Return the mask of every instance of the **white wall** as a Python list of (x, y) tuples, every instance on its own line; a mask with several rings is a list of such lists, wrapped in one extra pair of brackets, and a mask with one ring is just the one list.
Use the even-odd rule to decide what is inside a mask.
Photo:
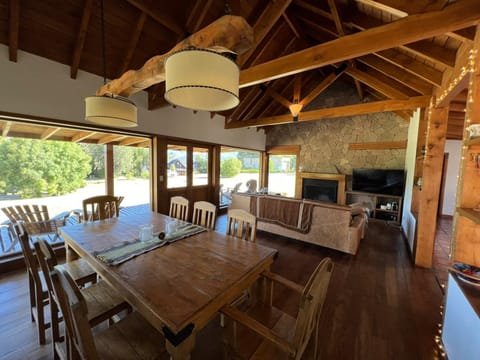
[(403, 205), (402, 227), (403, 231), (407, 238), (410, 249), (413, 253), (414, 240), (415, 236), (416, 220), (411, 211), (411, 207), (413, 187), (415, 164), (416, 158), (417, 138), (420, 114), (420, 110), (416, 110), (410, 121), (408, 132), (408, 139), (405, 160), (406, 181)]
[(447, 140), (445, 146), (444, 152), (449, 154), (447, 171), (446, 176), (444, 198), (442, 210), (442, 215), (449, 215), (453, 216), (455, 211), (455, 205), (457, 185), (459, 172), (462, 144), (460, 140)]
[[(0, 111), (44, 117), (79, 123), (87, 123), (84, 119), (84, 98), (95, 94), (96, 90), (104, 83), (102, 78), (80, 70), (76, 79), (70, 79), (70, 67), (25, 52), (19, 51), (17, 64), (8, 60), (8, 48), (0, 44)], [(155, 134), (164, 135), (261, 150), (265, 149), (265, 132), (254, 129), (246, 129), (224, 130), (224, 117), (217, 116), (210, 120), (210, 113), (202, 112), (195, 114), (190, 110), (168, 107), (152, 111), (147, 111), (147, 93), (143, 91), (132, 96), (131, 99), (137, 104), (139, 126), (133, 130)]]

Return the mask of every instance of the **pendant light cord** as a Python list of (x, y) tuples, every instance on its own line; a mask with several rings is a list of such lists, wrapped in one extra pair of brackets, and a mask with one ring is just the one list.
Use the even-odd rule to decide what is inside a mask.
[(101, 10), (101, 23), (102, 43), (102, 50), (103, 64), (104, 86), (107, 82), (107, 77), (106, 58), (105, 39), (105, 35), (104, 16), (104, 1), (100, 0)]

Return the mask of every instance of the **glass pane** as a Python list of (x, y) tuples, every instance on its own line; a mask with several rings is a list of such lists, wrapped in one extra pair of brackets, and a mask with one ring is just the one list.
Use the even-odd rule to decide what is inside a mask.
[(220, 205), (227, 205), (231, 203), (231, 194), (235, 192), (255, 192), (259, 190), (258, 186), (260, 179), (260, 152), (227, 147), (221, 147), (220, 166)]
[(168, 144), (167, 149), (167, 188), (172, 188), (187, 187), (187, 170), (186, 166), (187, 152), (187, 147), (185, 146)]
[(203, 148), (193, 147), (193, 186), (202, 185), (208, 185), (208, 171), (209, 167), (208, 160), (208, 148)]
[(291, 197), (295, 197), (296, 169), (296, 155), (270, 155), (269, 158), (268, 192), (272, 194), (276, 194)]
[(130, 206), (150, 203), (150, 176), (151, 170), (150, 157), (150, 148), (135, 147), (129, 146), (114, 146), (114, 190), (116, 196), (124, 196), (121, 206)]

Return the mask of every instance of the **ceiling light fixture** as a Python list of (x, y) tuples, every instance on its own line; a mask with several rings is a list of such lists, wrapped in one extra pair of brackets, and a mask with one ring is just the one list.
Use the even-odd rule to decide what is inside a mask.
[(190, 47), (171, 54), (165, 61), (165, 74), (166, 84), (165, 99), (174, 105), (194, 110), (200, 110), (216, 112), (231, 109), (239, 104), (239, 68), (235, 62), (236, 54), (225, 48), (205, 49)]
[[(112, 94), (107, 94), (100, 96), (93, 96), (85, 98), (85, 120), (98, 124), (114, 127), (134, 127), (138, 125), (137, 120), (137, 108), (133, 102), (126, 98)], [(106, 83), (106, 78), (107, 74), (106, 67), (105, 41), (104, 20), (104, 7), (103, 0), (101, 0), (101, 22), (102, 44), (103, 69), (104, 75), (104, 86)]]
[(294, 103), (292, 103), (289, 107), (289, 109), (293, 117), (294, 122), (295, 121), (298, 121), (298, 116), (301, 111), (303, 107), (303, 104), (296, 102)]

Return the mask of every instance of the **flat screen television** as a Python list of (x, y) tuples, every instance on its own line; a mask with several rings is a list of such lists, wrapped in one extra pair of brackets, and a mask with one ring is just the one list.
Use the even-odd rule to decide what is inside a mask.
[(366, 192), (371, 193), (403, 196), (405, 180), (405, 171), (402, 169), (353, 169), (352, 178), (352, 191)]

